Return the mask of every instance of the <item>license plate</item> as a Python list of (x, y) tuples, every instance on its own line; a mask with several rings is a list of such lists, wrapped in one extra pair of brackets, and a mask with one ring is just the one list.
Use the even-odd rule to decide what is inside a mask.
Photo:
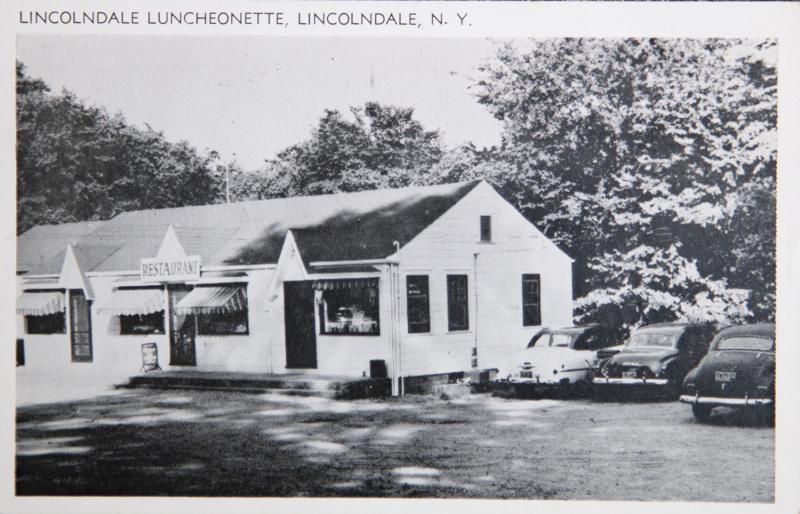
[(631, 370), (629, 371), (623, 371), (622, 373), (622, 377), (625, 378), (637, 378), (636, 370)]
[(532, 378), (532, 372), (530, 371), (521, 371), (520, 373), (520, 377), (523, 378)]
[(729, 382), (734, 380), (736, 376), (736, 372), (716, 371), (715, 374), (715, 380), (718, 382)]

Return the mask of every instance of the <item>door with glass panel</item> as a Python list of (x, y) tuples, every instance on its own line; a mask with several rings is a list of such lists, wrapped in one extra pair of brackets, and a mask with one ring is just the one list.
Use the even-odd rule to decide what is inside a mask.
[(71, 356), (73, 362), (92, 362), (93, 358), (91, 323), (91, 303), (86, 297), (84, 291), (80, 290), (70, 290), (69, 294), (70, 298), (70, 322)]
[(168, 289), (170, 320), (170, 365), (177, 366), (196, 366), (196, 353), (195, 348), (196, 326), (196, 318), (194, 314), (176, 314), (176, 305), (182, 299), (192, 290), (192, 286), (176, 285), (170, 285)]

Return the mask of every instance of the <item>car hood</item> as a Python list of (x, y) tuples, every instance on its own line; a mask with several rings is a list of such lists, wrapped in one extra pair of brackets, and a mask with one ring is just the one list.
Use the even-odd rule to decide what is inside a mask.
[(635, 350), (624, 350), (610, 358), (609, 363), (621, 366), (652, 366), (665, 361), (679, 354), (678, 350), (671, 348), (666, 348), (662, 349)]

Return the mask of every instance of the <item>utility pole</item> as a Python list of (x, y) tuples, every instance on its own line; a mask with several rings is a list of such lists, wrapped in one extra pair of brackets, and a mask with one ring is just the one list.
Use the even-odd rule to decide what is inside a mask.
[(226, 165), (225, 170), (225, 201), (226, 203), (230, 203), (230, 183), (229, 185), (230, 179), (230, 165)]

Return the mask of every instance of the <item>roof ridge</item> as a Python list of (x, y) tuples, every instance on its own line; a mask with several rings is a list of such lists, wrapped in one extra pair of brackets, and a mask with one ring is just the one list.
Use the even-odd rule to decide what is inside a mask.
[(347, 197), (362, 194), (374, 194), (382, 192), (393, 191), (422, 190), (450, 186), (456, 187), (471, 184), (477, 184), (484, 179), (475, 179), (466, 181), (439, 183), (441, 184), (411, 185), (394, 188), (368, 189), (353, 191), (341, 191), (325, 193), (258, 199), (249, 199), (227, 203), (226, 202), (155, 208), (127, 210), (119, 213), (110, 219), (112, 219), (133, 213), (156, 212), (161, 212), (169, 210), (232, 206), (249, 205), (274, 201), (290, 201), (302, 199), (318, 198), (336, 196), (345, 196)]

